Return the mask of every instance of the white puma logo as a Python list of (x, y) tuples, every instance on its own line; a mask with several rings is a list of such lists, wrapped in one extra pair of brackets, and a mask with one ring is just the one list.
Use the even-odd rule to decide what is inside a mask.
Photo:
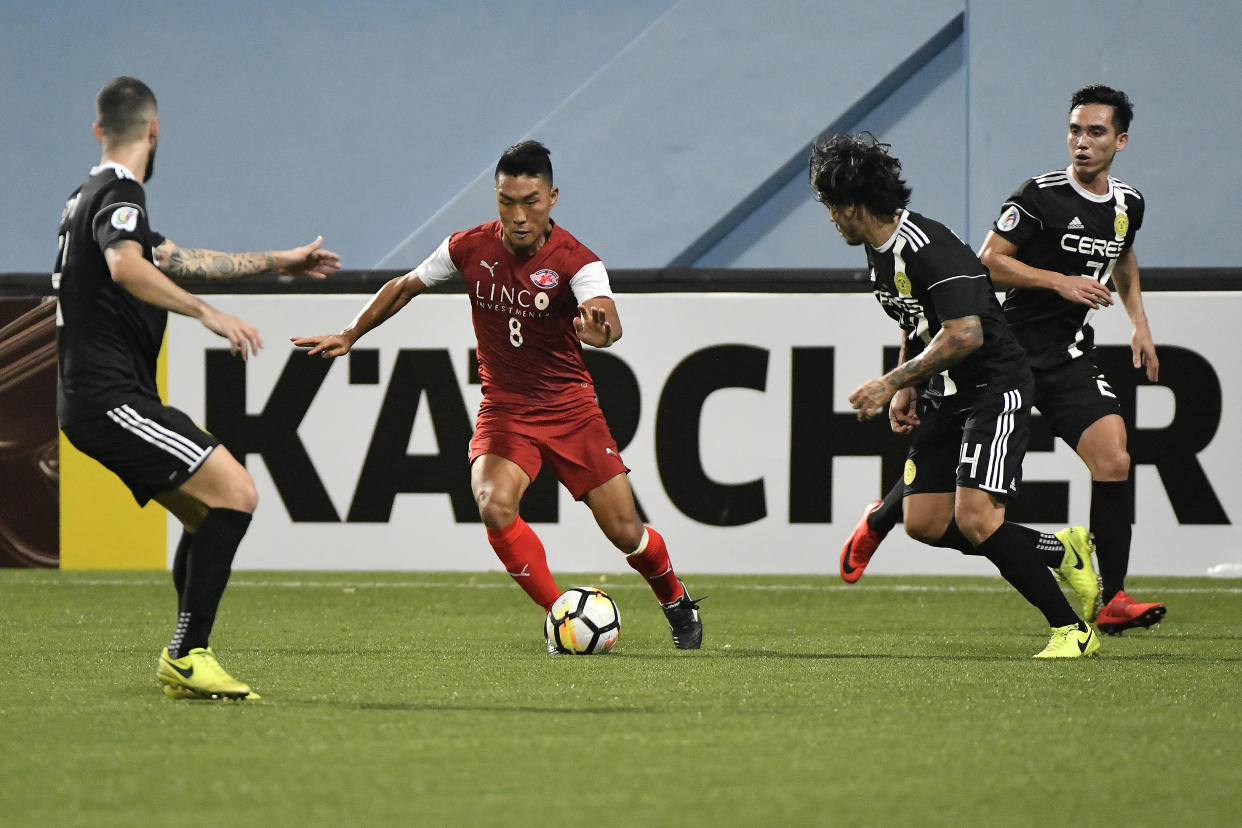
[(522, 569), (516, 572), (507, 570), (508, 574), (515, 578), (524, 577), (530, 577), (529, 568), (529, 563), (523, 565)]
[(495, 278), (494, 269), (499, 263), (498, 261), (491, 264), (489, 264), (484, 260), (480, 260), (480, 265), (487, 269), (489, 273), (493, 279)]
[(607, 447), (605, 450), (606, 453), (611, 455), (618, 456), (616, 451), (614, 451), (611, 447)]

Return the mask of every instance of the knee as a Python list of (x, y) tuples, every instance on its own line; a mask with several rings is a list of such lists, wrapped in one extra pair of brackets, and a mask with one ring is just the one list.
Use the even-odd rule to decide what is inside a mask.
[(515, 499), (505, 497), (499, 493), (493, 485), (484, 485), (477, 488), (475, 492), (475, 498), (478, 508), (480, 517), (485, 526), (492, 529), (500, 529), (510, 524), (516, 519), (518, 512), (518, 505)]
[(641, 520), (635, 516), (630, 520), (620, 519), (601, 523), (601, 528), (608, 539), (613, 545), (625, 554), (630, 554), (637, 550), (642, 539), (645, 528)]
[(253, 514), (258, 504), (258, 494), (252, 477), (243, 469), (242, 473), (230, 489), (230, 501), (229, 508), (248, 513)]
[(1099, 459), (1091, 470), (1093, 480), (1106, 482), (1113, 481), (1124, 481), (1128, 479), (1131, 465), (1131, 458), (1127, 451), (1120, 450), (1111, 453)]
[(960, 510), (955, 515), (955, 520), (961, 533), (971, 545), (977, 547), (991, 536), (999, 526), (991, 514), (982, 514), (968, 510)]
[(906, 533), (909, 537), (921, 543), (932, 545), (942, 537), (947, 529), (947, 525), (935, 525), (928, 521), (908, 518), (904, 525)]

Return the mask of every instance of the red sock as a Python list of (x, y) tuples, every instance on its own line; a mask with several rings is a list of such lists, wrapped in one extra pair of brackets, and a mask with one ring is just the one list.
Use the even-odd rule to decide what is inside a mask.
[(626, 556), (626, 561), (630, 566), (645, 577), (660, 602), (666, 604), (676, 600), (681, 596), (683, 589), (673, 569), (664, 540), (660, 534), (650, 527), (645, 527), (646, 543), (638, 550)]
[(499, 530), (487, 529), (488, 539), (498, 557), (516, 583), (538, 604), (548, 611), (560, 592), (547, 565), (545, 549), (537, 536), (519, 515), (511, 525)]

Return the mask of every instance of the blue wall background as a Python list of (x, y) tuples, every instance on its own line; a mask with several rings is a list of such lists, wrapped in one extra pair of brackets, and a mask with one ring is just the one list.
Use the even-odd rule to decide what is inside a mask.
[(823, 129), (869, 129), (894, 145), (914, 188), (914, 208), (942, 219), (977, 246), (1001, 201), (1025, 177), (1066, 165), (1065, 122), (1068, 94), (1081, 84), (1099, 80), (1125, 89), (1137, 103), (1131, 141), (1113, 169), (1148, 197), (1148, 216), (1136, 250), (1146, 266), (1238, 266), (1242, 249), (1230, 192), (1242, 169), (1231, 143), (1242, 125), (1235, 91), (1242, 6), (1223, 0), (1115, 0), (1092, 4), (1006, 0), (877, 0), (864, 4), (803, 0), (509, 0), (502, 2), (166, 2), (140, 9), (98, 3), (7, 0), (0, 30), (0, 166), (0, 272), (49, 270), (53, 258), (55, 226), (65, 198), (99, 156), (90, 131), (93, 95), (105, 79), (122, 72), (144, 78), (160, 97), (162, 142), (148, 196), (156, 228), (183, 244), (236, 250), (295, 245), (322, 233), (350, 268), (405, 268), (417, 264), (447, 233), (494, 216), (489, 178), (502, 148), (530, 136), (550, 145), (562, 195), (557, 218), (615, 268), (690, 265), (734, 267), (858, 267), (862, 256), (839, 241), (805, 183), (806, 147)]

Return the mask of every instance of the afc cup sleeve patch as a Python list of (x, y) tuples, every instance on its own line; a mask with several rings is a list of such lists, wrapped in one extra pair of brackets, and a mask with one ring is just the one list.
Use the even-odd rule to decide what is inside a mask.
[(1007, 232), (1013, 229), (1019, 224), (1020, 218), (1020, 212), (1016, 205), (1010, 204), (1000, 215), (996, 222), (997, 229), (1002, 232)]
[(906, 485), (911, 485), (917, 477), (917, 469), (916, 465), (912, 459), (907, 459), (904, 466), (903, 480)]
[(135, 230), (138, 222), (139, 212), (137, 208), (128, 205), (124, 205), (116, 208), (112, 214), (110, 221), (111, 225), (118, 230), (130, 232)]

